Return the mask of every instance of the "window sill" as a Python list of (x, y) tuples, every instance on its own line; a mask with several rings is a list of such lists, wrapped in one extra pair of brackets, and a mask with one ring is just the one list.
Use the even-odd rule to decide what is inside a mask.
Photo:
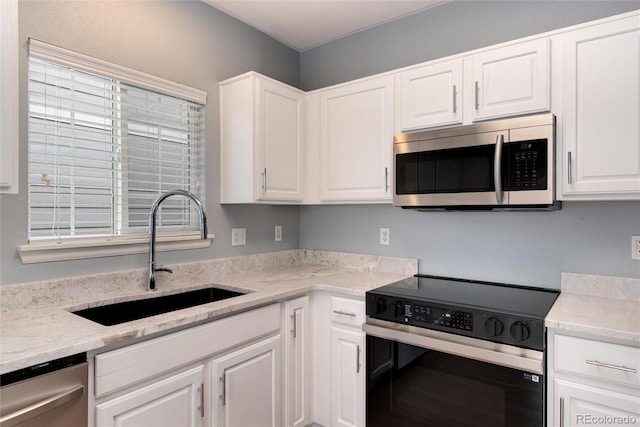
[[(149, 237), (145, 236), (135, 237), (101, 239), (95, 238), (46, 241), (41, 241), (17, 246), (23, 264), (70, 260), (145, 253), (149, 253)], [(160, 252), (177, 250), (205, 248), (210, 247), (214, 239), (215, 235), (208, 235), (207, 239), (201, 239), (198, 233), (186, 235), (173, 235), (157, 236), (156, 245), (156, 251)]]

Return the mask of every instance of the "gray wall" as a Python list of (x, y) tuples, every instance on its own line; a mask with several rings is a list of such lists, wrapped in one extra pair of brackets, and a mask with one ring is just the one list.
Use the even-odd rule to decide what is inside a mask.
[(302, 90), (311, 90), (467, 51), (608, 16), (626, 12), (640, 8), (640, 1), (616, 1), (576, 0), (567, 1), (521, 0), (494, 1), (484, 0), (455, 0), (448, 3), (405, 18), (346, 37), (304, 52), (300, 56), (301, 86)]
[[(420, 258), (419, 268), (422, 273), (554, 287), (559, 287), (561, 272), (576, 272), (640, 278), (640, 262), (631, 260), (630, 235), (640, 233), (640, 202), (566, 202), (561, 211), (533, 213), (475, 213), (463, 212), (420, 213), (387, 206), (318, 206), (302, 208), (300, 247), (311, 249), (369, 253)], [(636, 9), (639, 2), (591, 1), (552, 2), (532, 1), (455, 1), (446, 5), (332, 42), (301, 54), (301, 84), (304, 89), (310, 90), (497, 43)], [(379, 227), (390, 227), (390, 246), (378, 245)]]
[[(211, 248), (158, 254), (158, 261), (165, 264), (245, 254), (297, 248), (299, 240), (299, 207), (241, 206), (220, 206), (219, 201), (219, 157), (218, 82), (249, 70), (254, 70), (293, 85), (299, 85), (299, 54), (259, 32), (199, 1), (29, 1), (19, 2), (20, 73), (20, 195), (0, 195), (0, 283), (6, 284), (125, 269), (146, 267), (147, 254), (27, 265), (21, 264), (16, 246), (27, 243), (27, 81), (27, 41), (30, 37), (207, 91), (208, 99), (206, 110), (206, 160), (207, 164), (206, 201), (210, 232), (215, 234), (216, 238)], [(247, 227), (247, 247), (231, 247), (231, 227)], [(276, 243), (273, 239), (274, 225), (283, 225), (283, 242)]]

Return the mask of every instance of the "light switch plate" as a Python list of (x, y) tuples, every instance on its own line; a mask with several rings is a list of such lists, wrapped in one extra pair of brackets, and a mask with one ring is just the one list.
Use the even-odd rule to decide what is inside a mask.
[(640, 260), (640, 236), (634, 235), (631, 236), (631, 241), (632, 259), (635, 260)]
[(390, 232), (389, 228), (380, 228), (379, 231), (379, 244), (384, 245), (389, 245), (390, 243)]
[(232, 246), (241, 246), (246, 245), (246, 229), (244, 228), (233, 228), (232, 231)]
[(282, 241), (282, 226), (278, 225), (275, 226), (274, 237), (275, 241), (278, 242)]

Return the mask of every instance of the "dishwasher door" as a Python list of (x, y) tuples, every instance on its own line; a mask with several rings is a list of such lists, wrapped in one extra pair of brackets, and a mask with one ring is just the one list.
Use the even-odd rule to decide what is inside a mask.
[(88, 394), (87, 389), (88, 365), (85, 361), (68, 367), (61, 368), (7, 385), (2, 384), (0, 388), (0, 427), (18, 426), (23, 427), (86, 427), (88, 422)]

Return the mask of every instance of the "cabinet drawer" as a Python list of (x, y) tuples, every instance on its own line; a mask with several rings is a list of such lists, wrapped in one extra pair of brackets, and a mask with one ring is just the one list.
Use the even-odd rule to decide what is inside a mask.
[(554, 358), (556, 371), (566, 372), (623, 384), (640, 387), (640, 348), (560, 335), (555, 335), (555, 353)]
[(364, 322), (364, 318), (365, 310), (364, 301), (332, 296), (331, 299), (331, 319), (333, 323), (336, 323), (360, 328)]
[(278, 303), (229, 317), (210, 323), (104, 353), (95, 356), (95, 393), (97, 398), (147, 379), (170, 371), (175, 368), (235, 347), (259, 337), (277, 332), (280, 328), (280, 309)]

